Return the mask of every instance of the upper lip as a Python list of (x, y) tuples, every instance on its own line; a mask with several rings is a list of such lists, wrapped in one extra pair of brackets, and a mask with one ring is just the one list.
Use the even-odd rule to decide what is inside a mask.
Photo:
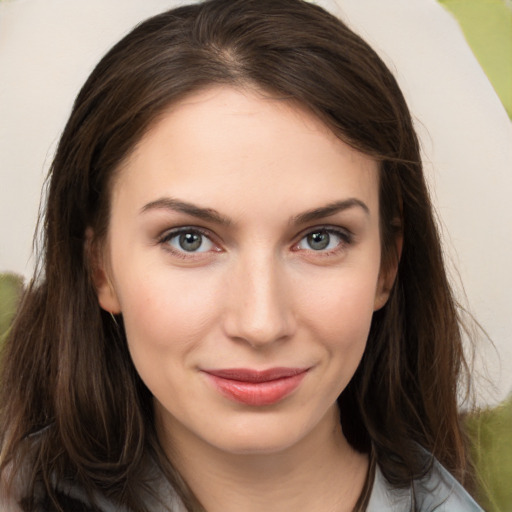
[(276, 367), (264, 370), (258, 370), (242, 368), (216, 369), (212, 369), (202, 370), (206, 373), (216, 377), (243, 382), (257, 383), (261, 383), (294, 376), (306, 372), (309, 368)]

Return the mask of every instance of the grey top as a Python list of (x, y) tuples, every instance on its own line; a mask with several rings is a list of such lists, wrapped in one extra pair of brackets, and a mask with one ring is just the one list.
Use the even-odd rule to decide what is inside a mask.
[(475, 502), (451, 474), (439, 463), (435, 461), (430, 473), (423, 479), (415, 481), (410, 488), (401, 490), (391, 487), (377, 466), (375, 474), (375, 478), (369, 503), (366, 512), (408, 512), (412, 511), (423, 512), (483, 512), (482, 508)]
[[(369, 502), (366, 512), (484, 512), (456, 480), (436, 461), (428, 475), (423, 479), (415, 481), (409, 489), (395, 489), (386, 480), (377, 466), (375, 472), (375, 477)], [(89, 512), (89, 502), (84, 492), (76, 485), (71, 482), (57, 485), (58, 493), (65, 510)], [(171, 487), (166, 482), (161, 481), (160, 497), (159, 502), (146, 502), (152, 512), (187, 512), (184, 506)], [(100, 495), (95, 501), (102, 512), (131, 512), (126, 509), (115, 505)], [(0, 511), (5, 512), (22, 512), (17, 504), (13, 503), (12, 499), (8, 499), (0, 493)], [(40, 509), (41, 512), (51, 512), (43, 504)]]

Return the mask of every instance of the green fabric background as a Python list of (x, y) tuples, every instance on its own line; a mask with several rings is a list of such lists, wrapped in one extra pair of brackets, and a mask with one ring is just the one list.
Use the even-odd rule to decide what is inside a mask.
[(512, 0), (438, 0), (442, 5), (456, 17), (473, 52), (488, 77), (506, 109), (509, 116), (512, 120)]

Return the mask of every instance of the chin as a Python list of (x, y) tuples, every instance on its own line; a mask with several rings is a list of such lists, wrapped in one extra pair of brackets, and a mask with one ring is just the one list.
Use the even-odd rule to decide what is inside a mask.
[(229, 442), (224, 443), (220, 443), (216, 446), (223, 451), (230, 454), (235, 455), (251, 456), (277, 454), (283, 452), (297, 444), (297, 440), (292, 439), (288, 436), (282, 436), (271, 438), (267, 436), (262, 436), (255, 438), (252, 436), (241, 436), (237, 439), (230, 438)]
[(257, 420), (253, 417), (233, 425), (225, 423), (221, 432), (209, 433), (214, 435), (209, 439), (209, 443), (222, 451), (236, 455), (264, 455), (280, 453), (300, 444), (303, 439), (307, 437), (310, 430), (306, 424), (301, 427), (299, 422), (290, 420), (285, 423), (274, 418), (264, 416)]

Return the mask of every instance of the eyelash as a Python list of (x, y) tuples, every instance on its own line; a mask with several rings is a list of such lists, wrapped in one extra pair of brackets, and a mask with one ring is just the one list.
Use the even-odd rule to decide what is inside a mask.
[[(180, 258), (188, 260), (202, 257), (201, 255), (213, 252), (223, 252), (215, 242), (211, 232), (197, 227), (189, 226), (182, 227), (173, 229), (166, 232), (158, 239), (158, 243), (164, 246), (167, 251)], [(316, 226), (301, 234), (299, 241), (294, 244), (292, 249), (296, 252), (301, 251), (299, 244), (309, 236), (320, 233), (324, 233), (330, 235), (334, 235), (340, 239), (340, 242), (332, 249), (325, 251), (323, 250), (303, 249), (320, 257), (324, 257), (333, 255), (345, 249), (354, 242), (354, 237), (352, 233), (347, 230), (330, 226)], [(173, 239), (178, 237), (184, 234), (195, 234), (207, 239), (217, 249), (198, 252), (175, 249), (168, 243)], [(199, 247), (203, 245), (203, 241)]]
[(321, 226), (317, 226), (310, 228), (301, 235), (299, 241), (294, 244), (294, 250), (298, 251), (302, 250), (298, 246), (309, 236), (320, 233), (324, 234), (333, 235), (339, 238), (339, 242), (333, 249), (328, 250), (303, 249), (313, 254), (317, 257), (327, 257), (335, 255), (341, 252), (354, 243), (354, 235), (348, 230), (332, 226), (327, 226), (323, 225)]
[[(199, 235), (209, 241), (214, 247), (217, 246), (213, 239), (214, 238), (210, 232), (197, 227), (187, 226), (173, 229), (166, 232), (159, 238), (158, 243), (164, 246), (165, 250), (180, 258), (188, 260), (200, 257), (202, 255), (213, 251), (206, 251), (196, 252), (174, 249), (169, 243), (171, 240), (184, 234), (192, 234)], [(217, 249), (212, 252), (222, 252), (222, 249)], [(200, 244), (203, 245), (204, 241)]]

